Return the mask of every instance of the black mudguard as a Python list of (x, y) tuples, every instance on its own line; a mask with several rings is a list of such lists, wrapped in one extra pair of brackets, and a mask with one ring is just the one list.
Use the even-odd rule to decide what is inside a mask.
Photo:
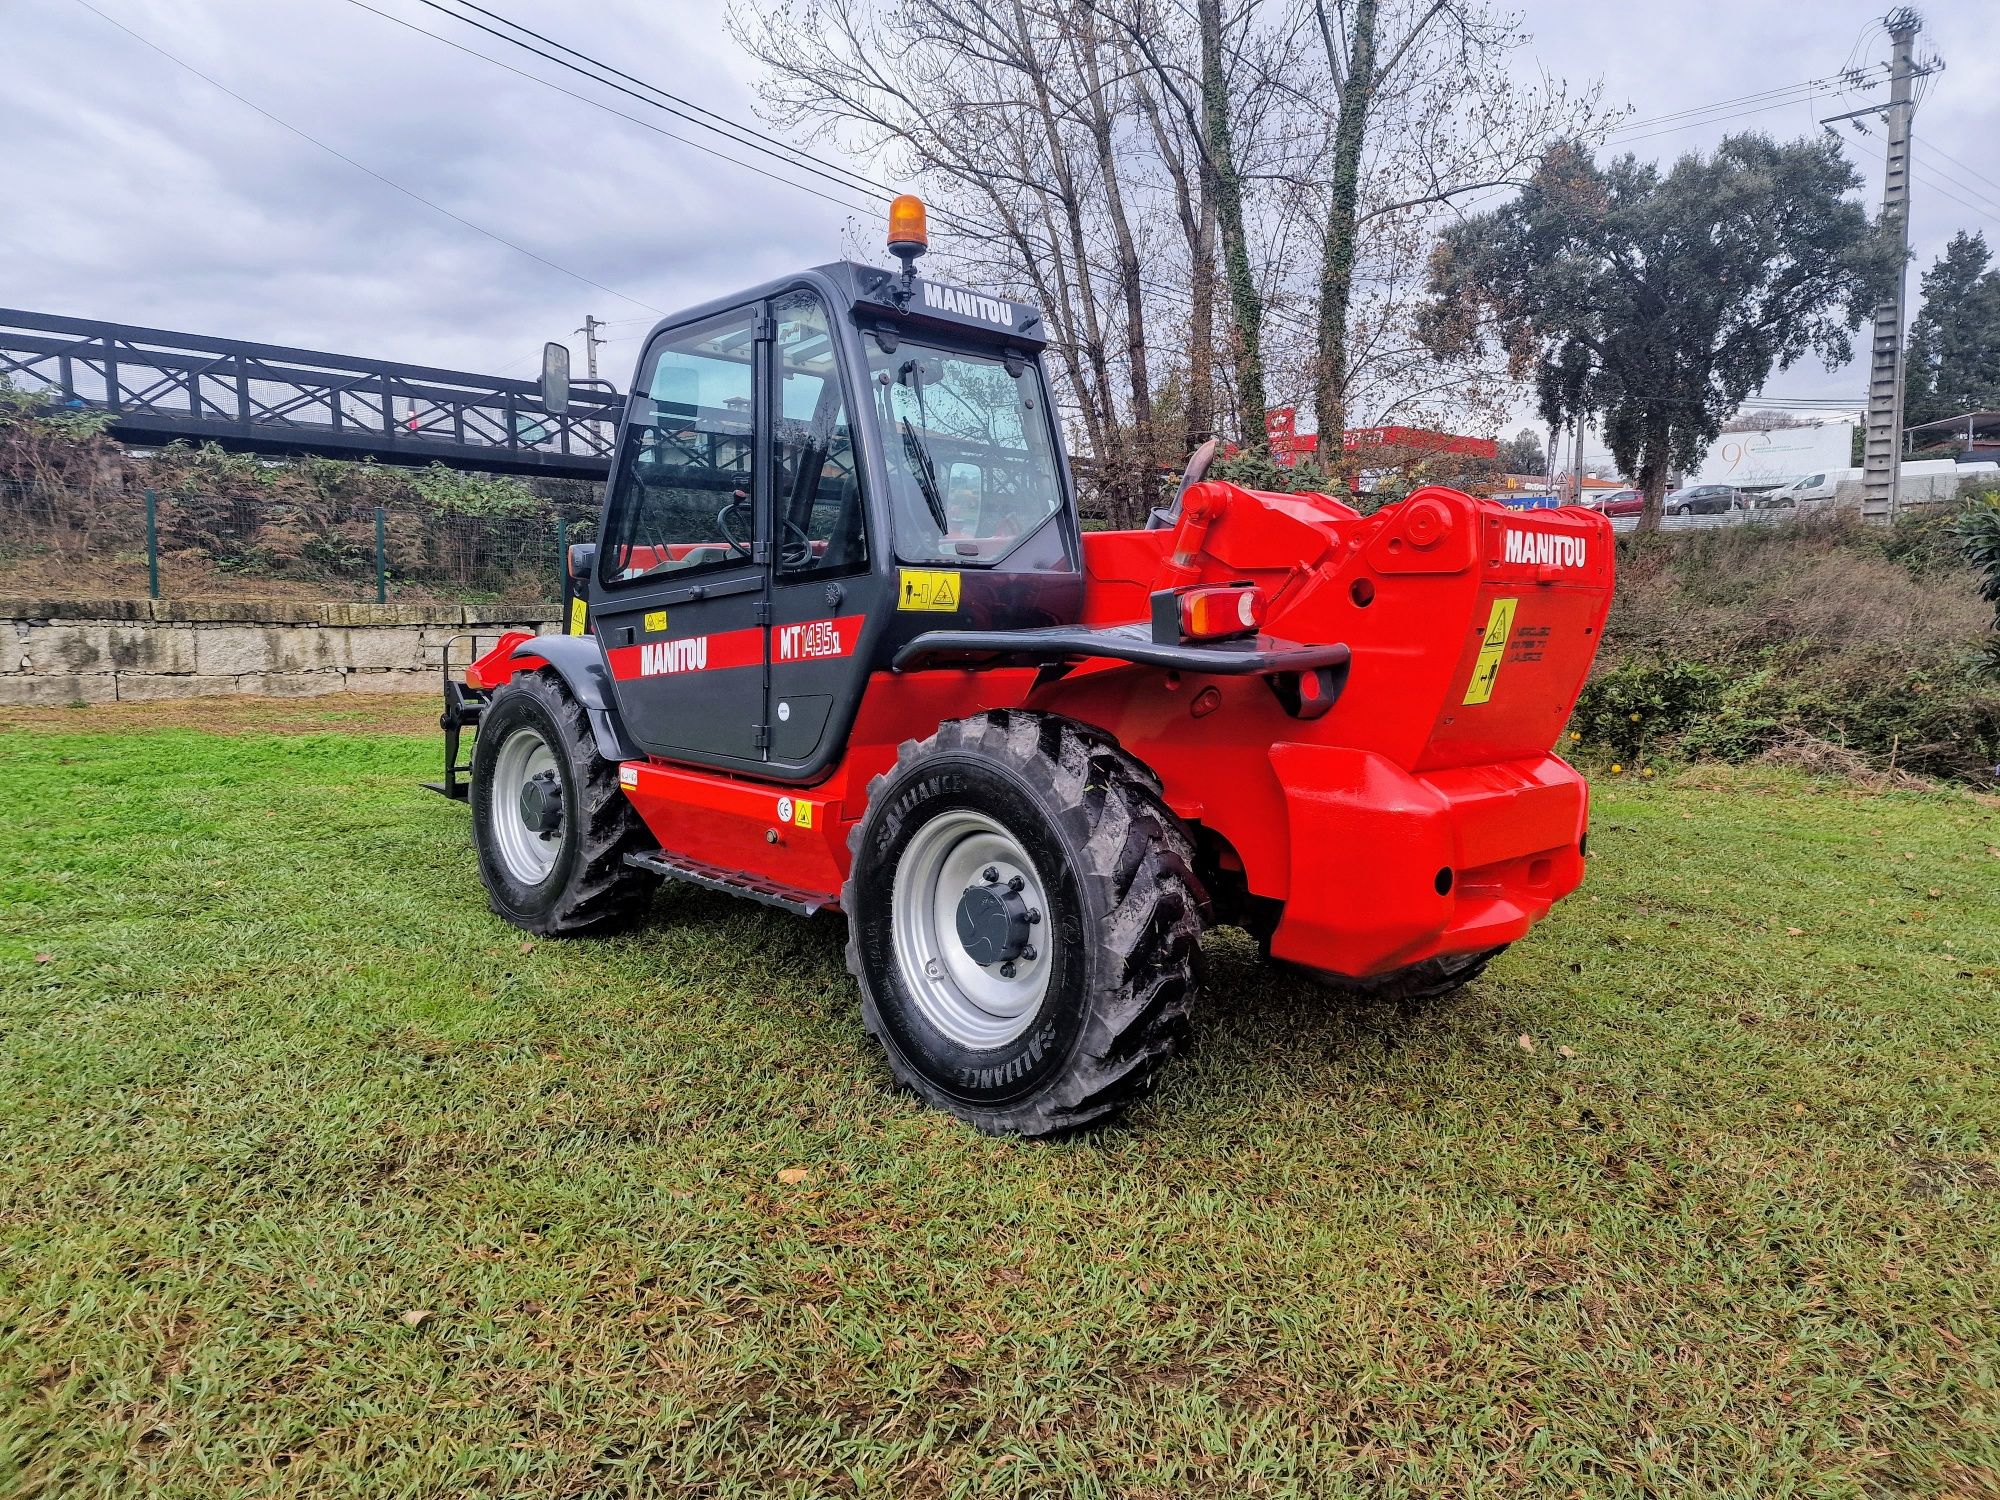
[(522, 643), (513, 653), (513, 660), (540, 658), (556, 674), (584, 710), (600, 755), (614, 764), (643, 757), (630, 740), (619, 715), (612, 679), (595, 636), (543, 635)]

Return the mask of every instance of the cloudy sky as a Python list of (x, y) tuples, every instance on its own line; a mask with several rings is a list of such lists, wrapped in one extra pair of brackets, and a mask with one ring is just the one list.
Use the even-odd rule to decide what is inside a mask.
[[(413, 0), (0, 0), (0, 305), (528, 376), (542, 339), (569, 337), (588, 312), (612, 323), (604, 371), (624, 385), (647, 322), (669, 309), (842, 253), (844, 236), (874, 239), (873, 219), (695, 148), (696, 140), (757, 166), (770, 162), (471, 31)], [(1665, 0), (1643, 7), (1592, 0), (1522, 0), (1523, 24), (1535, 37), (1521, 64), (1576, 81), (1599, 79), (1636, 122), (1612, 145), (1664, 159), (1748, 127), (1794, 137), (1862, 99), (1748, 98), (1887, 58), (1879, 0)], [(1913, 280), (1956, 228), (1981, 228), (2000, 245), (2000, 54), (1992, 45), (1993, 0), (1945, 0), (1927, 7), (1922, 47), (1945, 58), (1919, 109)], [(734, 119), (753, 120), (755, 74), (727, 40), (721, 0), (604, 0), (586, 7), (541, 0), (493, 0), (492, 8)], [(1809, 361), (1771, 382), (1782, 396), (1859, 396), (1857, 371), (1829, 375)], [(638, 125), (412, 29), (432, 32), (646, 120)], [(1842, 128), (1877, 198), (1882, 141)], [(1730, 99), (1744, 102), (1689, 129), (1671, 115)]]

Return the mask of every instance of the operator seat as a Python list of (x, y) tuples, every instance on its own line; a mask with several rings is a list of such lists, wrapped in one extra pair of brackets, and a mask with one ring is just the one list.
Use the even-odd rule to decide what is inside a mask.
[(866, 561), (865, 527), (860, 484), (857, 477), (851, 475), (841, 481), (839, 505), (828, 539), (824, 563), (831, 567), (858, 565)]

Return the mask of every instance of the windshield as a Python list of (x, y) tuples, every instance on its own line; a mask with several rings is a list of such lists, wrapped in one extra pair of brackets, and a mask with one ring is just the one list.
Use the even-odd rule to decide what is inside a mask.
[(903, 561), (978, 565), (994, 563), (1062, 507), (1062, 489), (1045, 395), (1036, 363), (1016, 360), (1017, 375), (997, 356), (920, 346), (903, 340), (888, 352), (869, 340), (870, 391), (886, 452), (896, 549)]

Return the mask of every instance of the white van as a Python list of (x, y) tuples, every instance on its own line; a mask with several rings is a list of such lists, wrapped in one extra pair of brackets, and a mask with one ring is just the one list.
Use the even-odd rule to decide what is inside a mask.
[(1863, 471), (1858, 468), (1844, 468), (1805, 475), (1758, 497), (1753, 504), (1758, 509), (1790, 508), (1829, 504), (1835, 499), (1837, 485), (1843, 482), (1859, 481)]
[[(1900, 469), (1899, 485), (1906, 503), (1919, 504), (1950, 501), (1960, 483), (2000, 472), (2000, 466), (1986, 462), (1964, 464), (1948, 459), (1905, 462)], [(1830, 505), (1847, 485), (1845, 499), (1855, 504), (1853, 486), (1858, 486), (1863, 476), (1862, 468), (1852, 467), (1805, 475), (1759, 497), (1754, 503), (1757, 509), (1802, 508)]]

